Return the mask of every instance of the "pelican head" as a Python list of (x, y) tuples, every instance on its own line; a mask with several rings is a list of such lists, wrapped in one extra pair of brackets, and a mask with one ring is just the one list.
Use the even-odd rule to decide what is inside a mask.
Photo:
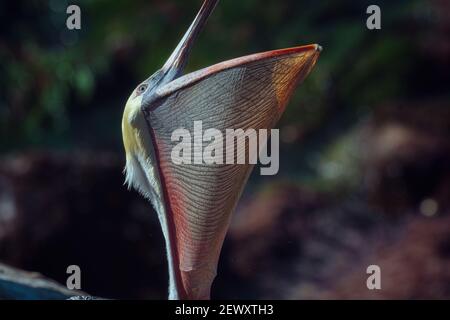
[(166, 245), (169, 274), (169, 299), (209, 299), (212, 282), (215, 277), (220, 252), (231, 216), (253, 166), (249, 164), (176, 164), (170, 159), (173, 145), (172, 134), (178, 128), (192, 129), (195, 121), (203, 121), (205, 126), (222, 131), (228, 128), (257, 129), (273, 127), (281, 115), (294, 89), (309, 73), (317, 60), (321, 48), (317, 44), (259, 53), (223, 62), (186, 75), (182, 73), (194, 41), (219, 0), (205, 0), (197, 16), (172, 54), (162, 68), (137, 86), (130, 96), (125, 107), (122, 122), (122, 131), (126, 157), (125, 175), (128, 186), (137, 190), (151, 202), (158, 215)]

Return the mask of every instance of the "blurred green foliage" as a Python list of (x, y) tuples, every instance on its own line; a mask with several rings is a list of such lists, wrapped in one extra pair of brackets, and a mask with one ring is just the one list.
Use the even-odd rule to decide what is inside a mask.
[[(60, 1), (18, 0), (0, 3), (1, 36), (0, 41), (0, 144), (3, 151), (34, 147), (56, 147), (60, 148), (89, 147), (117, 148), (120, 144), (120, 118), (123, 107), (134, 86), (158, 69), (169, 55), (186, 29), (201, 4), (201, 0), (115, 1)], [(293, 126), (302, 134), (313, 135), (301, 150), (296, 147), (299, 153), (310, 147), (339, 143), (339, 139), (355, 122), (371, 113), (373, 109), (387, 101), (424, 95), (436, 86), (412, 76), (419, 65), (433, 58), (428, 56), (424, 40), (442, 19), (430, 1), (376, 1), (382, 9), (382, 30), (370, 31), (366, 28), (366, 9), (373, 1), (252, 0), (234, 1), (222, 0), (195, 46), (187, 72), (228, 59), (255, 52), (312, 43), (322, 44), (324, 50), (314, 71), (297, 92), (280, 125)], [(66, 30), (66, 6), (78, 3), (82, 12), (82, 29), (77, 31)], [(319, 129), (321, 133), (317, 140), (314, 135)], [(305, 163), (312, 160), (305, 156)]]

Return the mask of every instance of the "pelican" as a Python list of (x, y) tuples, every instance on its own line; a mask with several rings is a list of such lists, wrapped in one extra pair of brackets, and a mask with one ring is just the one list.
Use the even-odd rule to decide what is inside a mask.
[(171, 160), (172, 134), (178, 128), (192, 129), (194, 121), (202, 121), (203, 126), (225, 131), (226, 128), (259, 129), (272, 129), (283, 112), (297, 84), (304, 80), (315, 64), (321, 50), (320, 46), (316, 44), (254, 54), (230, 60), (184, 75), (182, 73), (195, 40), (219, 0), (205, 0), (199, 12), (178, 45), (162, 68), (138, 85), (129, 97), (124, 110), (122, 122), (122, 134), (126, 156), (125, 181), (129, 188), (134, 188), (150, 201), (158, 215), (166, 245), (169, 283), (169, 299), (209, 299), (211, 286), (215, 277), (221, 248), (234, 210), (253, 166), (249, 164), (176, 164)]

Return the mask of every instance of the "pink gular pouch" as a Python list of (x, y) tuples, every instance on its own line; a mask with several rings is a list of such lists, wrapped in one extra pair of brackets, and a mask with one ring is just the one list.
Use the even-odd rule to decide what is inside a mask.
[(169, 299), (209, 299), (211, 285), (216, 274), (218, 260), (231, 215), (238, 201), (252, 168), (253, 164), (175, 164), (170, 157), (174, 143), (171, 138), (173, 132), (181, 127), (192, 132), (195, 121), (202, 121), (203, 128), (216, 128), (224, 132), (227, 128), (254, 129), (272, 129), (281, 116), (295, 88), (309, 73), (315, 64), (321, 50), (319, 45), (309, 45), (255, 54), (223, 62), (183, 76), (182, 71), (196, 37), (219, 0), (206, 0), (192, 24), (177, 47), (163, 67), (137, 87), (128, 100), (124, 112), (122, 123), (123, 138), (126, 154), (126, 182), (147, 197), (155, 208), (159, 218), (166, 243), (169, 272)]

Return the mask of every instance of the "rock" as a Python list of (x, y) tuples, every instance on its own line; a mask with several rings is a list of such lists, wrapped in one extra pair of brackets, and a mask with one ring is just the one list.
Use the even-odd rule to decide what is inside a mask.
[(17, 300), (60, 300), (69, 299), (75, 296), (88, 296), (87, 294), (80, 291), (70, 290), (54, 281), (44, 277), (38, 273), (31, 272), (27, 272), (7, 266), (3, 264), (0, 264), (0, 299)]

